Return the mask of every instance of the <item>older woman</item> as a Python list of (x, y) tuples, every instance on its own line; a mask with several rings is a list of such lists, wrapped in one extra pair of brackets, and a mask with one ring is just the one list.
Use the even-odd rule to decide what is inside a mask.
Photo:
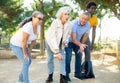
[(54, 20), (51, 25), (47, 32), (46, 39), (46, 46), (48, 57), (48, 73), (49, 75), (46, 81), (46, 83), (49, 83), (53, 81), (54, 63), (54, 54), (57, 55), (59, 61), (60, 69), (60, 83), (68, 83), (66, 79), (65, 63), (65, 59), (64, 48), (68, 39), (69, 34), (70, 36), (71, 31), (70, 22), (69, 24), (70, 12), (70, 8), (65, 6), (66, 7), (61, 7), (58, 11), (56, 15), (57, 19)]
[[(43, 14), (41, 12), (37, 11), (35, 11), (30, 18), (28, 18), (22, 21), (19, 26), (19, 30), (17, 31), (15, 35), (13, 35), (10, 41), (10, 46), (17, 57), (22, 63), (22, 67), (21, 71), (19, 75), (18, 83), (29, 83), (29, 78), (28, 73), (29, 67), (30, 65), (32, 60), (31, 56), (31, 52), (38, 34), (40, 33), (40, 25), (42, 22), (43, 18)], [(27, 44), (30, 43), (30, 46), (28, 50)]]

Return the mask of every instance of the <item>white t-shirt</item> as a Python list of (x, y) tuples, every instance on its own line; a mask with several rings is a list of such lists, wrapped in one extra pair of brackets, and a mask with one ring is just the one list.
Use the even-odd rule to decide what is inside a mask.
[[(37, 35), (35, 33), (34, 35), (32, 23), (31, 21), (27, 23), (15, 33), (16, 34), (12, 36), (10, 40), (10, 43), (16, 46), (22, 47), (22, 32), (25, 32), (29, 34), (29, 37), (27, 43), (31, 43), (30, 42), (37, 39)], [(40, 25), (38, 25), (37, 28), (37, 34), (41, 33), (40, 32)]]

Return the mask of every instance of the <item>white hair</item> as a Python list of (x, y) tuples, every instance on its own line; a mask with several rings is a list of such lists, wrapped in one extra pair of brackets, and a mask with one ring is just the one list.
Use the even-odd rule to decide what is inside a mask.
[(70, 13), (71, 11), (69, 7), (67, 6), (63, 6), (65, 7), (62, 7), (57, 11), (56, 16), (59, 20), (60, 19), (62, 15), (62, 14), (67, 12)]

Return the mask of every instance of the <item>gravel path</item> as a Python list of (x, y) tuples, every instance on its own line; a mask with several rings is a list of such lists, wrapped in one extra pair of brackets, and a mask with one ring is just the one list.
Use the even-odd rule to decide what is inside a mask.
[[(91, 79), (81, 80), (75, 78), (74, 75), (74, 57), (73, 55), (72, 62), (72, 71), (70, 75), (72, 81), (69, 83), (120, 83), (120, 65), (118, 65), (118, 62), (117, 62), (115, 57), (106, 55), (98, 54), (92, 54), (92, 60), (94, 71), (96, 77), (95, 79)], [(0, 59), (0, 83), (16, 83), (19, 72), (21, 67), (21, 63), (16, 59)], [(36, 58), (38, 59), (33, 59), (33, 61), (30, 67), (29, 77), (31, 82), (32, 83), (45, 83), (45, 81), (47, 77), (47, 59), (45, 58)], [(56, 57), (55, 59), (55, 66), (54, 79), (53, 83), (59, 83), (59, 68), (58, 63), (59, 63)]]

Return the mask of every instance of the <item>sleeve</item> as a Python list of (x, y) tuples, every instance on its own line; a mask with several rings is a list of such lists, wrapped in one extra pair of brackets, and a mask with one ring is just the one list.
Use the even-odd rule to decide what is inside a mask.
[(76, 21), (72, 21), (71, 26), (72, 26), (71, 29), (72, 27), (71, 33), (76, 33), (76, 28), (75, 24), (77, 23), (73, 23)]
[(55, 49), (59, 49), (58, 45), (57, 44), (57, 39), (56, 36), (57, 38), (56, 33), (56, 29), (57, 25), (56, 27), (57, 23), (56, 21), (58, 20), (54, 20), (51, 25), (47, 33), (47, 42), (53, 52), (55, 53)]
[(23, 27), (23, 32), (25, 32), (29, 34), (31, 33), (31, 30), (29, 29), (31, 29), (28, 23), (26, 23)]
[(71, 25), (69, 21), (64, 28), (65, 32), (64, 30), (63, 42), (69, 41), (68, 40), (68, 39), (71, 34)]

